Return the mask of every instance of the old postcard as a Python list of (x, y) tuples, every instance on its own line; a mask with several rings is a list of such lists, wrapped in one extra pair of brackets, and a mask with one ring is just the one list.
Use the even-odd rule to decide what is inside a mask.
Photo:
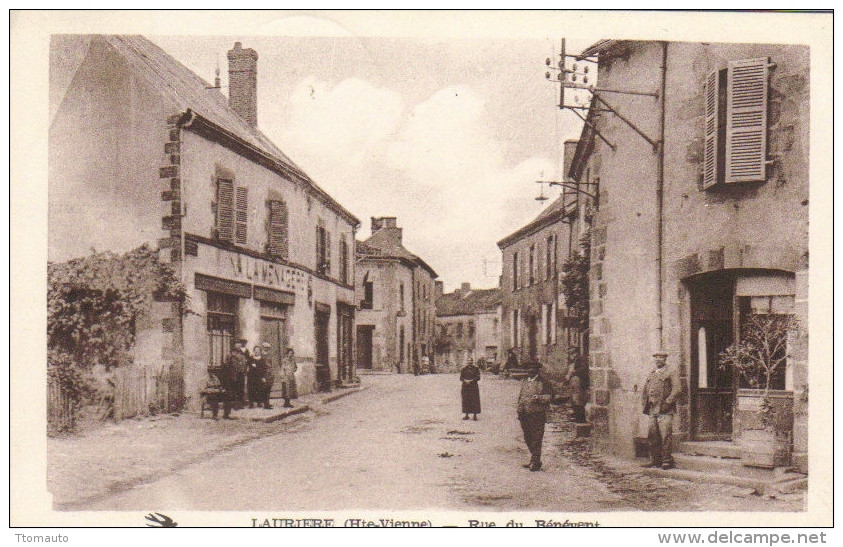
[(12, 526), (90, 526), (397, 527), (828, 526), (832, 508), (831, 353), (831, 13), (487, 12), (16, 12), (11, 13), (11, 189), (12, 193), (11, 516)]

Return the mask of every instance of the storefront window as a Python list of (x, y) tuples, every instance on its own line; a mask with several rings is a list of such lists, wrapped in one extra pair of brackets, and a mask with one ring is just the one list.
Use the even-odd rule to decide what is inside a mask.
[(209, 343), (209, 366), (221, 366), (231, 349), (236, 330), (237, 307), (238, 297), (208, 292), (207, 297), (207, 327)]

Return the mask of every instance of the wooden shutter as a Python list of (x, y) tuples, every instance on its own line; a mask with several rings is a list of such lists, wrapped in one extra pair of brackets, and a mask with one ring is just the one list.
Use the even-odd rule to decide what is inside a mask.
[(247, 245), (247, 227), (248, 197), (248, 189), (245, 187), (236, 187), (236, 214), (235, 223), (236, 243), (242, 245)]
[(768, 58), (759, 58), (730, 62), (728, 69), (727, 93), (726, 162), (725, 183), (765, 181), (766, 176), (767, 114), (768, 84)]
[(325, 233), (325, 262), (324, 273), (329, 276), (331, 272), (331, 233), (326, 230)]
[(718, 98), (719, 88), (719, 70), (714, 70), (707, 76), (704, 88), (705, 134), (703, 172), (703, 189), (709, 188), (718, 182), (718, 157), (719, 102)]
[(286, 259), (288, 256), (288, 216), (285, 202), (279, 200), (269, 201), (269, 221), (268, 225), (269, 237), (268, 250), (271, 255), (281, 257)]
[(229, 241), (233, 241), (233, 226), (234, 222), (233, 205), (233, 181), (223, 179), (219, 179), (217, 183), (217, 236), (220, 240)]

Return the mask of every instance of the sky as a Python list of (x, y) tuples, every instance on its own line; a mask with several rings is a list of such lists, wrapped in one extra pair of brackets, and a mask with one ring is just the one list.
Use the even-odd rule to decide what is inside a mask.
[[(148, 37), (207, 81), (213, 82), (215, 69), (219, 65), (223, 93), (227, 93), (227, 52), (237, 40), (258, 52), (258, 126), (308, 175), (362, 221), (358, 239), (369, 237), (371, 216), (397, 216), (405, 246), (432, 266), (449, 291), (468, 281), (476, 288), (496, 287), (501, 268), (501, 254), (495, 243), (532, 219), (549, 203), (536, 201), (539, 178), (559, 179), (562, 169), (562, 142), (578, 138), (582, 125), (573, 113), (557, 109), (558, 87), (545, 81), (545, 58), (558, 54), (559, 37), (538, 37), (534, 40), (397, 38), (344, 36), (319, 37), (209, 36), (152, 36)], [(559, 192), (545, 189), (545, 194), (553, 198)]]

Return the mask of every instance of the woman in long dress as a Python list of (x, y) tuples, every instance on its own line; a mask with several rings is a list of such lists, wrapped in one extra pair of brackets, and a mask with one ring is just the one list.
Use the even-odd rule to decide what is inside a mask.
[(478, 420), (477, 416), (481, 411), (479, 386), (478, 383), (481, 377), (481, 370), (474, 364), (473, 359), (469, 357), (467, 365), (463, 367), (460, 374), (460, 378), (462, 385), (461, 389), (462, 411), (464, 414), (463, 420), (469, 420), (469, 414), (473, 414), (473, 419)]

